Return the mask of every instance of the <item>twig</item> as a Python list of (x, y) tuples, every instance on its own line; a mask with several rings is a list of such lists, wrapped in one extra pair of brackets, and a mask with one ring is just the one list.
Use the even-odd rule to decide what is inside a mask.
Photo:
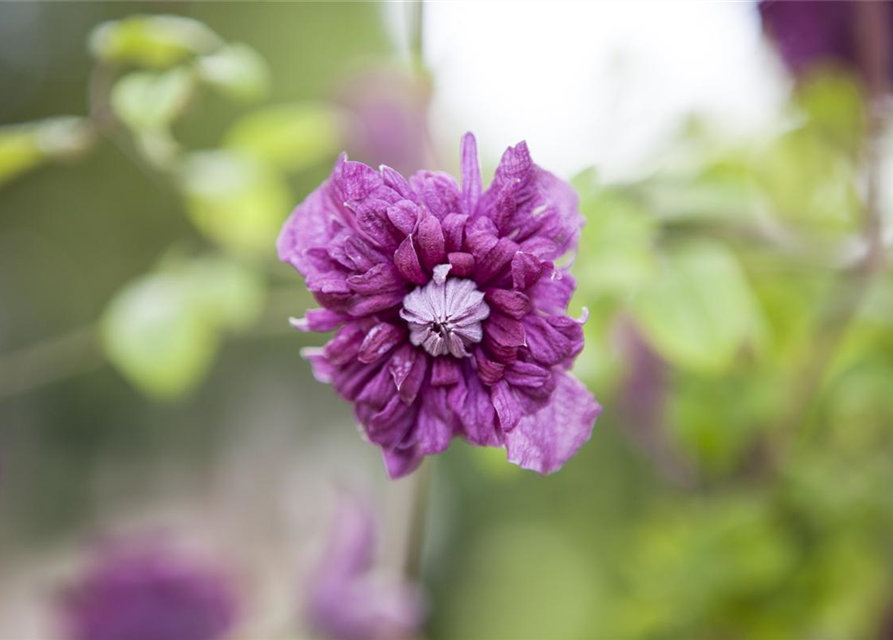
[(88, 325), (30, 347), (5, 355), (0, 355), (0, 399), (22, 393), (67, 377), (99, 367), (105, 362), (99, 347), (94, 325)]

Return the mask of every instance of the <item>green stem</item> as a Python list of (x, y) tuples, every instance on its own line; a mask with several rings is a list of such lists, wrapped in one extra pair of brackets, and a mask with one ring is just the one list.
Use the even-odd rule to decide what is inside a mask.
[(405, 576), (418, 581), (421, 577), (422, 561), (426, 524), (428, 516), (429, 499), (433, 473), (434, 458), (424, 460), (411, 479), (414, 483), (413, 492), (413, 501), (409, 516), (409, 532), (405, 560)]

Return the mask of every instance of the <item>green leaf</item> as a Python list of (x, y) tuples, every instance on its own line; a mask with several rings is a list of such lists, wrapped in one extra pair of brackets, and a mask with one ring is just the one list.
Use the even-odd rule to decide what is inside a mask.
[(235, 123), (224, 139), (224, 147), (249, 153), (288, 171), (299, 171), (316, 165), (335, 156), (341, 147), (340, 120), (337, 110), (328, 105), (317, 103), (298, 103), (274, 106), (255, 111)]
[(797, 225), (804, 231), (812, 234), (834, 238), (857, 227), (860, 217), (861, 206), (856, 186), (856, 169), (852, 161), (813, 128), (805, 126), (787, 132), (773, 140), (769, 145), (754, 156), (751, 168), (755, 182), (762, 188), (773, 213)]
[(45, 157), (39, 145), (34, 130), (18, 126), (0, 128), (0, 185), (35, 167), (40, 165)]
[(861, 147), (866, 131), (865, 107), (861, 90), (855, 77), (844, 73), (832, 72), (813, 75), (800, 84), (796, 96), (796, 102), (809, 118), (809, 124), (821, 135), (847, 152), (854, 153)]
[(189, 269), (189, 285), (192, 289), (192, 301), (201, 307), (202, 312), (209, 321), (222, 328), (233, 330), (242, 330), (254, 323), (262, 312), (265, 295), (264, 282), (257, 272), (235, 261), (219, 256), (213, 256), (194, 260)]
[(256, 272), (239, 263), (221, 256), (210, 255), (189, 260), (174, 258), (163, 263), (158, 270), (137, 279), (124, 287), (107, 307), (102, 320), (102, 341), (109, 359), (135, 386), (148, 395), (159, 398), (172, 398), (187, 392), (203, 379), (211, 365), (219, 345), (222, 331), (242, 331), (256, 321), (262, 310), (265, 296), (264, 281)]
[(194, 304), (192, 298), (193, 288), (176, 273), (147, 274), (128, 285), (116, 295), (104, 314), (101, 326), (102, 343), (109, 359), (135, 386), (148, 395), (161, 399), (172, 398), (192, 389), (204, 376), (212, 363), (218, 344), (218, 332), (207, 321), (201, 305)]
[(117, 117), (129, 127), (138, 131), (154, 131), (165, 128), (183, 111), (194, 89), (194, 75), (185, 67), (178, 67), (164, 72), (133, 72), (120, 79), (113, 87), (110, 98), (112, 107)]
[(89, 49), (94, 57), (108, 63), (128, 63), (151, 68), (165, 68), (176, 64), (193, 55), (211, 53), (223, 45), (222, 40), (204, 24), (193, 19), (170, 15), (138, 15), (119, 20), (102, 23), (94, 29), (89, 38)]
[(734, 255), (722, 244), (704, 240), (688, 242), (671, 250), (664, 258), (659, 274), (648, 283), (634, 300), (633, 312), (647, 338), (662, 356), (682, 368), (707, 373), (718, 373), (728, 369), (747, 340), (755, 335), (761, 324), (755, 300), (749, 285)]
[(0, 185), (37, 166), (46, 160), (71, 158), (83, 153), (91, 147), (95, 139), (93, 130), (87, 119), (75, 117), (56, 117), (36, 122), (0, 127)]
[(181, 175), (183, 188), (190, 217), (199, 230), (213, 240), (234, 251), (266, 255), (271, 252), (280, 226), (294, 203), (284, 179), (275, 169), (251, 156), (227, 151), (211, 151), (192, 154), (186, 161)]
[(579, 282), (579, 298), (584, 305), (590, 306), (595, 302), (592, 298), (612, 295), (625, 297), (651, 278), (655, 268), (654, 251), (653, 247), (657, 229), (654, 220), (643, 210), (629, 199), (616, 192), (595, 187), (582, 175), (573, 181), (581, 196), (581, 210), (587, 219), (580, 245), (586, 250), (580, 251), (575, 263), (574, 273)]
[(243, 101), (251, 101), (259, 99), (267, 93), (270, 83), (270, 72), (265, 60), (256, 50), (244, 44), (239, 43), (228, 46), (213, 54), (199, 58), (196, 68), (201, 80), (218, 89), (231, 98)]

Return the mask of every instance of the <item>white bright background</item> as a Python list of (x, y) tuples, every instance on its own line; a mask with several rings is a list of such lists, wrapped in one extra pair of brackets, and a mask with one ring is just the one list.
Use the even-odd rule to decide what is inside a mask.
[[(783, 76), (762, 38), (756, 8), (752, 2), (635, 1), (425, 2), (424, 50), (426, 62), (436, 80), (432, 120), (435, 137), (441, 149), (458, 149), (458, 137), (467, 129), (475, 132), (484, 157), (496, 160), (506, 146), (526, 138), (538, 164), (566, 177), (594, 163), (606, 178), (635, 174), (687, 114), (695, 112), (718, 124), (731, 135), (744, 135), (759, 128), (780, 105), (787, 89)], [(406, 5), (393, 5), (391, 16), (395, 34), (405, 33)]]

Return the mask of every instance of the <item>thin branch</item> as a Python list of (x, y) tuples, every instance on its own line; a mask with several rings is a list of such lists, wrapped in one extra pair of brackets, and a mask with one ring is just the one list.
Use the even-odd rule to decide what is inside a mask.
[(64, 378), (97, 368), (103, 364), (105, 360), (100, 350), (94, 325), (88, 325), (29, 347), (4, 355), (0, 355), (0, 399), (22, 393), (46, 385)]

